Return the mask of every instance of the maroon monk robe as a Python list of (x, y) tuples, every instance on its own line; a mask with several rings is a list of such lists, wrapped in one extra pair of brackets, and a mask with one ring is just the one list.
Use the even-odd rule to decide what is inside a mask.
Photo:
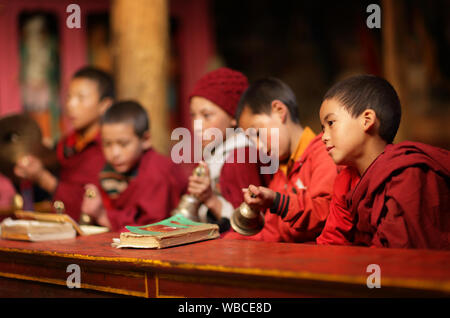
[(378, 247), (409, 248), (450, 249), (450, 198), (449, 194), (450, 180), (450, 156), (448, 151), (424, 144), (413, 142), (404, 142), (394, 145), (388, 145), (366, 171), (357, 185), (347, 198), (351, 213), (356, 216), (356, 228), (353, 243)]
[(111, 224), (111, 231), (121, 231), (127, 225), (144, 225), (160, 221), (170, 216), (170, 211), (177, 206), (182, 195), (187, 190), (187, 177), (180, 167), (173, 163), (170, 159), (158, 153), (154, 150), (150, 149), (143, 154), (138, 164), (137, 176), (129, 182), (128, 187), (115, 199), (110, 199), (102, 189), (98, 186), (102, 194), (103, 203), (106, 209), (108, 218)]
[[(202, 216), (203, 205), (200, 209), (200, 219), (202, 222), (215, 223), (219, 225), (219, 230), (222, 235), (229, 232), (231, 228), (229, 219), (234, 211), (244, 200), (242, 189), (247, 187), (251, 184), (258, 186), (265, 186), (272, 175), (264, 175), (260, 174), (261, 163), (256, 158), (256, 162), (250, 162), (250, 147), (241, 147), (229, 150), (225, 155), (225, 159), (219, 171), (210, 170), (210, 177), (214, 179), (213, 186), (213, 191), (219, 194), (229, 205), (222, 206), (222, 218), (219, 220), (208, 210), (206, 216)], [(243, 149), (245, 151), (242, 159), (239, 155)]]
[(360, 180), (360, 176), (358, 172), (355, 168), (346, 166), (339, 173), (334, 182), (332, 198), (330, 204), (328, 217), (322, 233), (316, 240), (317, 244), (328, 245), (352, 245), (353, 243), (355, 216), (350, 213), (346, 198)]
[(85, 145), (80, 151), (75, 151), (73, 145), (75, 143), (74, 138), (75, 134), (72, 134), (58, 143), (57, 148), (58, 159), (60, 166), (58, 177), (58, 182), (57, 187), (53, 195), (53, 200), (59, 200), (63, 202), (65, 206), (66, 213), (72, 217), (76, 221), (78, 221), (81, 213), (81, 206), (85, 191), (84, 186), (89, 183), (96, 183), (100, 172), (104, 165), (105, 161), (101, 147), (101, 142), (99, 134), (90, 142)]
[(251, 184), (258, 186), (267, 186), (272, 176), (268, 174), (260, 174), (260, 169), (262, 165), (260, 162), (250, 162), (250, 147), (245, 147), (245, 162), (241, 163), (237, 162), (238, 154), (239, 149), (235, 149), (229, 156), (234, 158), (233, 162), (225, 162), (221, 170), (220, 175), (219, 182), (216, 186), (224, 198), (235, 208), (239, 207), (244, 200), (244, 196), (242, 190), (243, 188), (247, 188)]

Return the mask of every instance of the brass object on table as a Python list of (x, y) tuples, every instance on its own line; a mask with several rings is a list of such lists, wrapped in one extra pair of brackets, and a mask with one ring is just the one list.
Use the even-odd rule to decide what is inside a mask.
[[(199, 221), (198, 212), (199, 206), (200, 208), (201, 203), (195, 195), (186, 194), (182, 196), (180, 201), (178, 205), (175, 209), (171, 211), (171, 215), (180, 214), (189, 219), (193, 221)], [(199, 164), (194, 170), (192, 175), (200, 176), (204, 176), (206, 173), (205, 168)]]
[[(79, 220), (79, 224), (82, 225), (91, 225), (94, 223), (92, 217), (87, 214), (83, 213), (81, 213)], [(96, 191), (90, 188), (87, 188), (84, 194), (85, 197), (90, 198), (94, 198), (97, 196)]]
[(24, 202), (22, 196), (18, 194), (15, 194), (12, 201), (13, 209), (17, 211), (18, 210), (23, 210)]
[(80, 226), (81, 225), (92, 225), (93, 223), (92, 218), (88, 215), (84, 213), (81, 213), (79, 221)]
[(59, 200), (55, 200), (57, 201), (54, 201), (53, 206), (55, 210), (56, 213), (59, 214), (64, 214), (65, 212), (65, 207), (63, 202)]
[[(243, 202), (238, 208), (234, 210), (230, 222), (232, 228), (238, 233), (245, 236), (250, 236), (254, 235), (258, 233), (263, 229), (265, 221), (264, 216), (260, 211), (253, 211), (247, 203)], [(255, 195), (251, 193), (251, 197), (255, 197)]]
[(0, 118), (0, 172), (11, 180), (15, 184), (19, 183), (19, 178), (14, 175), (14, 167), (19, 159), (27, 155), (32, 155), (40, 159), (45, 167), (51, 171), (56, 171), (58, 165), (57, 161), (56, 152), (43, 145), (42, 140), (42, 134), (39, 125), (29, 116), (22, 114), (10, 115)]

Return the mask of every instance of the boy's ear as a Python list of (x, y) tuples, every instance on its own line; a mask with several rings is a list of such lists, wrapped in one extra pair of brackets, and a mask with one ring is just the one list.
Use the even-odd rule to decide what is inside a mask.
[(142, 142), (142, 147), (143, 145), (144, 150), (147, 150), (151, 148), (152, 144), (151, 140), (151, 136), (150, 131), (146, 131), (141, 138)]
[(274, 114), (279, 117), (282, 123), (285, 123), (288, 117), (288, 111), (287, 107), (284, 103), (279, 100), (273, 100), (271, 104), (271, 114)]
[(375, 111), (371, 109), (367, 109), (361, 114), (361, 118), (364, 131), (367, 132), (370, 130), (374, 129), (376, 125), (376, 121), (377, 117)]
[(99, 112), (101, 117), (106, 111), (113, 103), (114, 102), (112, 98), (108, 97), (104, 97), (99, 103)]

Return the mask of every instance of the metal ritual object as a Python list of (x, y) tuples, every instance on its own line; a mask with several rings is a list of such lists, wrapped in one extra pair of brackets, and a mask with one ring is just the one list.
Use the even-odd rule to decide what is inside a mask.
[[(181, 197), (181, 199), (178, 205), (175, 209), (171, 211), (171, 215), (180, 214), (189, 219), (193, 221), (199, 221), (198, 213), (198, 209), (201, 203), (194, 195), (186, 194)], [(192, 175), (201, 176), (205, 176), (206, 172), (204, 167), (199, 165), (194, 170)]]
[[(238, 233), (245, 236), (251, 236), (256, 234), (260, 232), (264, 226), (265, 221), (264, 216), (260, 211), (253, 211), (247, 203), (243, 202), (238, 208), (234, 210), (230, 222), (233, 229)], [(251, 197), (256, 197), (252, 192)]]
[(53, 206), (57, 214), (64, 214), (65, 212), (65, 207), (63, 202), (59, 200), (55, 200), (57, 201), (54, 201)]
[[(78, 225), (92, 225), (93, 223), (92, 217), (87, 214), (83, 213), (81, 213), (78, 223), (80, 224)], [(90, 189), (86, 189), (84, 196), (88, 198), (92, 198), (96, 197), (96, 193), (94, 190)]]

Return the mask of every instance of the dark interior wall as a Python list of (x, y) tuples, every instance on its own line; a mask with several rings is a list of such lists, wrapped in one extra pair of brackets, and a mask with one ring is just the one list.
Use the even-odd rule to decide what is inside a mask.
[(373, 44), (374, 63), (364, 61), (359, 31), (365, 25), (367, 4), (377, 1), (307, 1), (285, 0), (278, 1), (262, 0), (229, 1), (215, 0), (213, 6), (215, 21), (217, 50), (220, 57), (225, 65), (243, 71), (251, 81), (264, 76), (274, 76), (283, 80), (292, 87), (297, 96), (301, 119), (304, 124), (312, 126), (317, 132), (320, 127), (318, 120), (318, 112), (323, 94), (334, 81), (348, 73), (359, 72), (379, 73), (380, 37), (380, 30), (367, 30)]
[[(217, 51), (222, 64), (243, 71), (251, 81), (264, 76), (276, 76), (291, 86), (297, 96), (302, 124), (311, 126), (318, 133), (320, 129), (318, 113), (323, 95), (332, 84), (342, 78), (356, 73), (368, 73), (383, 76), (383, 64), (386, 60), (383, 50), (384, 25), (383, 20), (386, 16), (386, 8), (381, 1), (354, 1), (350, 0), (334, 1), (321, 0), (311, 1), (285, 0), (214, 0), (212, 5)], [(402, 106), (409, 116), (402, 119), (405, 130), (402, 139), (416, 140), (446, 148), (450, 148), (450, 130), (447, 123), (450, 118), (450, 63), (448, 58), (450, 50), (450, 0), (394, 0), (399, 12), (394, 12), (395, 27), (398, 55), (396, 62), (398, 66), (403, 87)], [(368, 17), (367, 6), (373, 3), (381, 5), (381, 29), (369, 29), (365, 23)]]

